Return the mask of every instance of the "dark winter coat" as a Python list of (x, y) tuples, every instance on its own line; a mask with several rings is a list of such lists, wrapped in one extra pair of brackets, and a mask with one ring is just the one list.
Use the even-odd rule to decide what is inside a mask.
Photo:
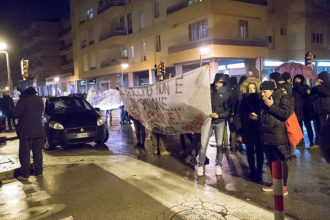
[(17, 134), (20, 139), (26, 139), (40, 137), (44, 137), (45, 135), (44, 128), (42, 122), (42, 116), (44, 109), (44, 105), (41, 97), (37, 96), (34, 88), (30, 88), (23, 92), (11, 116), (18, 119), (18, 124), (16, 130)]
[(269, 107), (263, 103), (261, 108), (260, 119), (260, 125), (261, 143), (268, 145), (288, 145), (289, 143), (286, 131), (285, 121), (290, 117), (294, 110), (293, 104), (289, 95), (284, 94), (282, 90), (280, 89), (274, 91), (272, 96), (274, 103)]
[(12, 98), (8, 95), (4, 95), (3, 98), (5, 107), (4, 111), (5, 109), (5, 114), (9, 114), (13, 111), (14, 107), (14, 102)]
[[(259, 129), (260, 109), (261, 108), (260, 95), (256, 93), (249, 94), (248, 93), (243, 95), (242, 101), (240, 107), (240, 111), (242, 128), (241, 128), (239, 133), (241, 134), (243, 138), (243, 142), (246, 144), (255, 144), (260, 141), (259, 140)], [(251, 119), (250, 114), (253, 113), (253, 112), (257, 114), (259, 118), (256, 120)]]
[(324, 82), (320, 85), (313, 88), (314, 90), (314, 94), (317, 98), (317, 101), (313, 104), (318, 106), (315, 106), (316, 114), (319, 115), (329, 113), (330, 113), (330, 89), (329, 76), (327, 72), (323, 72), (319, 74), (318, 73), (318, 78), (322, 79)]
[[(215, 87), (215, 83), (212, 83), (210, 87), (211, 96), (212, 110), (213, 113), (217, 113), (219, 116), (220, 117), (216, 119), (212, 118), (212, 124), (218, 124), (224, 121), (228, 118), (230, 112), (230, 108), (228, 102), (229, 96), (230, 94), (226, 85), (224, 85), (220, 88), (217, 91)], [(224, 77), (223, 80), (225, 80)]]
[(292, 94), (293, 92), (294, 102), (294, 110), (296, 114), (299, 121), (303, 120), (304, 118), (304, 102), (307, 101), (307, 97), (308, 97), (307, 91), (309, 88), (310, 87), (304, 84), (305, 80), (305, 78), (301, 75), (297, 75), (294, 77), (294, 81), (296, 78), (300, 78), (302, 82), (298, 83), (294, 83), (293, 89)]

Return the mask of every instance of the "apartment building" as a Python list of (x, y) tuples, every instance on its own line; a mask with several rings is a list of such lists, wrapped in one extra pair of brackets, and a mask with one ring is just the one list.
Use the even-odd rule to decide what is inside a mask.
[(271, 69), (283, 62), (292, 61), (304, 63), (304, 56), (306, 52), (311, 52), (316, 55), (315, 64), (315, 70), (318, 72), (325, 71), (330, 71), (330, 0), (294, 0), (290, 1), (274, 0), (268, 0), (267, 38), (269, 45), (269, 54), (265, 64), (266, 68)]
[[(75, 77), (80, 79), (77, 84), (78, 91), (85, 92), (91, 87), (95, 86), (102, 89), (113, 88), (117, 86), (137, 86), (155, 82), (155, 65), (163, 61), (166, 66), (167, 77), (183, 73), (205, 64), (210, 64), (211, 77), (222, 69), (227, 71), (232, 75), (245, 75), (249, 72), (256, 76), (260, 75), (263, 60), (268, 56), (268, 45), (266, 35), (266, 24), (268, 11), (266, 1), (254, 0), (107, 0), (89, 0), (83, 1), (71, 0), (71, 21), (73, 41), (73, 52)], [(124, 70), (120, 65), (127, 62), (128, 68)], [(201, 52), (201, 47), (208, 49)]]

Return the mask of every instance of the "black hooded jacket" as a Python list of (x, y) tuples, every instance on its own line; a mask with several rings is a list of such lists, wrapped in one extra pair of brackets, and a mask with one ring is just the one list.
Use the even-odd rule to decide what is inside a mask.
[(292, 114), (294, 108), (289, 95), (282, 93), (284, 92), (280, 89), (274, 91), (272, 95), (274, 103), (269, 107), (262, 103), (261, 112), (260, 125), (261, 143), (268, 145), (285, 145), (289, 144), (289, 143), (286, 131), (285, 122)]
[(37, 93), (34, 88), (31, 87), (22, 93), (14, 110), (11, 117), (18, 118), (18, 124), (16, 130), (17, 134), (20, 139), (27, 139), (41, 137), (45, 136), (44, 128), (42, 122), (42, 116), (44, 109), (44, 105), (41, 97), (37, 96)]
[[(305, 118), (304, 113), (304, 102), (307, 101), (308, 97), (307, 90), (309, 89), (309, 85), (305, 85), (305, 80), (304, 76), (300, 75), (296, 75), (294, 78), (293, 82), (293, 89), (292, 91), (294, 99), (294, 110), (296, 114), (299, 121), (303, 120)], [(295, 79), (300, 77), (301, 81), (300, 83), (295, 83)]]
[(317, 116), (318, 115), (330, 113), (330, 87), (329, 76), (327, 72), (325, 71), (318, 74), (318, 78), (322, 79), (324, 81), (322, 84), (315, 87), (313, 92), (314, 92), (317, 98), (317, 101), (314, 103), (318, 106), (315, 106)]
[[(216, 119), (212, 118), (212, 124), (218, 124), (226, 120), (229, 115), (230, 111), (230, 106), (229, 108), (228, 102), (229, 94), (230, 96), (229, 90), (226, 85), (228, 83), (226, 78), (223, 74), (219, 73), (215, 75), (214, 83), (211, 84), (210, 89), (211, 95), (212, 111), (213, 113), (217, 113), (220, 117)], [(224, 85), (216, 91), (215, 82), (220, 80), (224, 81)]]

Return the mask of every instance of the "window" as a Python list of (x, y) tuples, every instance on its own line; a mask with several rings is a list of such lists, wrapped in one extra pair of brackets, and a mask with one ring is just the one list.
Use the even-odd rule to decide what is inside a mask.
[(91, 9), (87, 10), (87, 20), (92, 19), (94, 17), (93, 12), (93, 8), (89, 8)]
[(146, 53), (146, 41), (143, 41), (142, 44), (142, 60), (145, 61), (147, 60)]
[(189, 25), (189, 40), (192, 41), (202, 39), (207, 37), (207, 20), (202, 20)]
[(90, 56), (90, 69), (95, 69), (96, 67), (96, 56), (95, 52), (92, 52)]
[(128, 49), (123, 49), (121, 52), (121, 57), (123, 58), (127, 58), (128, 57), (127, 50)]
[(132, 27), (132, 14), (130, 13), (128, 14), (127, 15), (127, 28), (128, 34), (131, 34), (133, 32)]
[(323, 33), (312, 33), (312, 43), (321, 44), (323, 44)]
[(268, 37), (268, 43), (270, 43), (271, 44), (273, 40), (272, 41), (272, 36), (268, 36), (267, 39)]
[(81, 48), (85, 48), (87, 45), (87, 40), (85, 39), (81, 41)]
[(134, 47), (132, 44), (130, 47), (131, 57), (131, 59), (134, 59), (135, 54), (134, 53)]
[(242, 39), (247, 39), (248, 37), (248, 21), (244, 20), (239, 20), (239, 37)]
[(286, 28), (285, 27), (281, 27), (280, 30), (280, 35), (282, 36), (286, 36)]
[(161, 50), (161, 40), (160, 35), (157, 35), (156, 38), (156, 52), (160, 52)]
[(145, 28), (145, 17), (144, 19), (145, 14), (144, 9), (140, 9), (138, 13), (139, 17), (139, 29), (141, 30)]
[(88, 69), (88, 57), (89, 56), (85, 55), (83, 57), (83, 67), (84, 71), (88, 71), (89, 67)]
[(158, 18), (159, 16), (159, 0), (154, 0), (154, 18)]

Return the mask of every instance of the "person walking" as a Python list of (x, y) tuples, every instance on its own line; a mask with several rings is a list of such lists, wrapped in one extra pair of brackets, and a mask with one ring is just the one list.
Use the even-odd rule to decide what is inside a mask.
[[(286, 195), (288, 194), (287, 188), (288, 170), (287, 160), (290, 155), (290, 147), (288, 138), (286, 132), (285, 121), (290, 117), (294, 110), (294, 108), (289, 96), (280, 89), (275, 90), (275, 86), (273, 82), (269, 81), (264, 81), (261, 85), (260, 89), (263, 103), (261, 106), (260, 119), (260, 136), (263, 149), (267, 159), (269, 167), (272, 174), (272, 161), (281, 161), (283, 165), (283, 194)], [(273, 191), (273, 186), (264, 186), (262, 191)]]
[(106, 109), (105, 116), (105, 121), (106, 125), (108, 123), (108, 119), (109, 117), (110, 125), (111, 127), (112, 125), (112, 109), (108, 109), (107, 111)]
[(216, 159), (216, 175), (221, 175), (222, 171), (223, 147), (223, 136), (224, 132), (225, 122), (229, 115), (230, 111), (228, 104), (228, 99), (230, 94), (226, 85), (226, 79), (223, 73), (217, 73), (215, 76), (214, 83), (212, 83), (210, 87), (212, 108), (212, 113), (209, 115), (212, 119), (210, 127), (208, 132), (208, 136), (206, 140), (201, 142), (201, 148), (199, 152), (199, 159), (197, 171), (197, 176), (203, 176), (204, 172), (204, 165), (206, 157), (206, 152), (209, 140), (213, 133), (213, 131), (215, 132), (217, 152)]
[(42, 116), (44, 109), (44, 104), (41, 97), (37, 96), (37, 92), (32, 86), (32, 81), (26, 80), (21, 80), (17, 86), (17, 90), (21, 93), (20, 98), (12, 113), (12, 117), (18, 118), (18, 122), (16, 131), (19, 139), (19, 159), (21, 166), (17, 179), (21, 181), (27, 181), (31, 173), (30, 169), (30, 149), (33, 153), (33, 175), (40, 177), (43, 175), (43, 161), (42, 148), (44, 140), (45, 135), (44, 128), (42, 122)]
[[(242, 136), (243, 143), (245, 143), (247, 152), (247, 157), (250, 170), (250, 173), (248, 177), (251, 181), (260, 182), (262, 181), (262, 169), (263, 165), (264, 157), (262, 146), (259, 139), (259, 129), (260, 109), (261, 105), (260, 98), (260, 80), (254, 77), (250, 77), (244, 82), (242, 84), (240, 88), (243, 95), (242, 100), (240, 111), (242, 128), (240, 132)], [(256, 160), (254, 159), (256, 154)]]

